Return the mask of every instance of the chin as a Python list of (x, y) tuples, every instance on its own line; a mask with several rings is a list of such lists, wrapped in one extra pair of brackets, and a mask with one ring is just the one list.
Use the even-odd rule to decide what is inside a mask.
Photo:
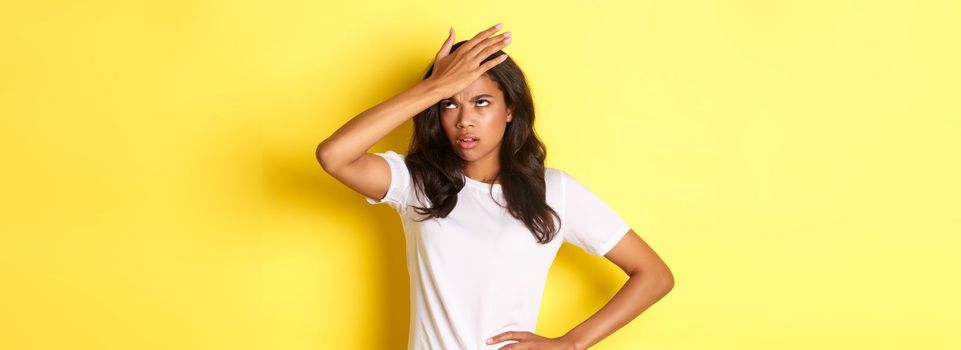
[(462, 150), (455, 150), (455, 154), (456, 154), (462, 159), (466, 161), (473, 161), (477, 159), (476, 155), (468, 154), (466, 153)]
[(487, 154), (490, 150), (482, 150), (477, 148), (471, 149), (460, 149), (457, 145), (453, 145), (454, 153), (458, 155), (462, 159), (466, 161), (474, 161), (481, 158)]

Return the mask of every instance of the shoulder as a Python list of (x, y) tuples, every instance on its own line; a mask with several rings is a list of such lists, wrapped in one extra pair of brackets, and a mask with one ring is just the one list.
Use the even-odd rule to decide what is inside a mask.
[(383, 152), (378, 152), (374, 154), (389, 158), (402, 160), (406, 158), (406, 154), (395, 152), (397, 151), (391, 150), (387, 150)]
[(554, 167), (545, 167), (545, 180), (550, 181), (552, 180), (557, 181), (569, 176), (564, 170)]
[(551, 167), (547, 167), (545, 171), (545, 180), (547, 187), (556, 188), (560, 191), (566, 194), (573, 192), (578, 193), (578, 192), (589, 191), (584, 184), (568, 171), (562, 169)]
[(382, 158), (386, 161), (390, 169), (392, 178), (396, 178), (405, 184), (408, 184), (411, 177), (406, 159), (406, 155), (402, 153), (399, 153), (393, 150), (385, 150), (387, 151), (373, 153), (373, 154)]
[(549, 167), (545, 166), (545, 170), (544, 174), (545, 180), (546, 180), (560, 176), (561, 176), (562, 170), (558, 169), (559, 168)]
[(552, 167), (545, 167), (545, 186), (549, 188), (555, 188), (561, 190), (564, 188), (564, 184), (569, 176), (564, 170), (558, 168)]
[(385, 150), (387, 151), (372, 153), (386, 160), (391, 168), (397, 171), (407, 173), (406, 154), (400, 153), (393, 150)]

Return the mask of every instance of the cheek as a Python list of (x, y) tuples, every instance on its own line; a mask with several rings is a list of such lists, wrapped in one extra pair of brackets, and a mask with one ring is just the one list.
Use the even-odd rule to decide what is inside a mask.
[(450, 117), (444, 116), (443, 113), (439, 119), (442, 128), (445, 132), (449, 134), (456, 129), (453, 122)]
[(490, 122), (484, 125), (484, 128), (486, 136), (489, 140), (500, 140), (503, 138), (506, 128), (506, 122), (502, 119), (492, 118)]

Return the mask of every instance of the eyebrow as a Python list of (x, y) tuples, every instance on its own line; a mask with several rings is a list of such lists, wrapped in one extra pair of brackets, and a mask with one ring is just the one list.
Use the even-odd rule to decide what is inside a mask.
[[(492, 98), (493, 96), (489, 94), (482, 94), (475, 96), (471, 99), (468, 101), (475, 101), (481, 98), (486, 97)], [(454, 98), (453, 97), (449, 97), (442, 100), (440, 101), (445, 101), (454, 100)]]

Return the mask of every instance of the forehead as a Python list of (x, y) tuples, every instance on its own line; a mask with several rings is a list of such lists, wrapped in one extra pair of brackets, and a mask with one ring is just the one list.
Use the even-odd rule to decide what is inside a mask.
[(466, 101), (480, 94), (489, 94), (497, 98), (501, 98), (502, 94), (497, 83), (491, 78), (488, 75), (484, 74), (474, 81), (469, 85), (459, 92), (453, 95), (451, 98), (461, 101)]

